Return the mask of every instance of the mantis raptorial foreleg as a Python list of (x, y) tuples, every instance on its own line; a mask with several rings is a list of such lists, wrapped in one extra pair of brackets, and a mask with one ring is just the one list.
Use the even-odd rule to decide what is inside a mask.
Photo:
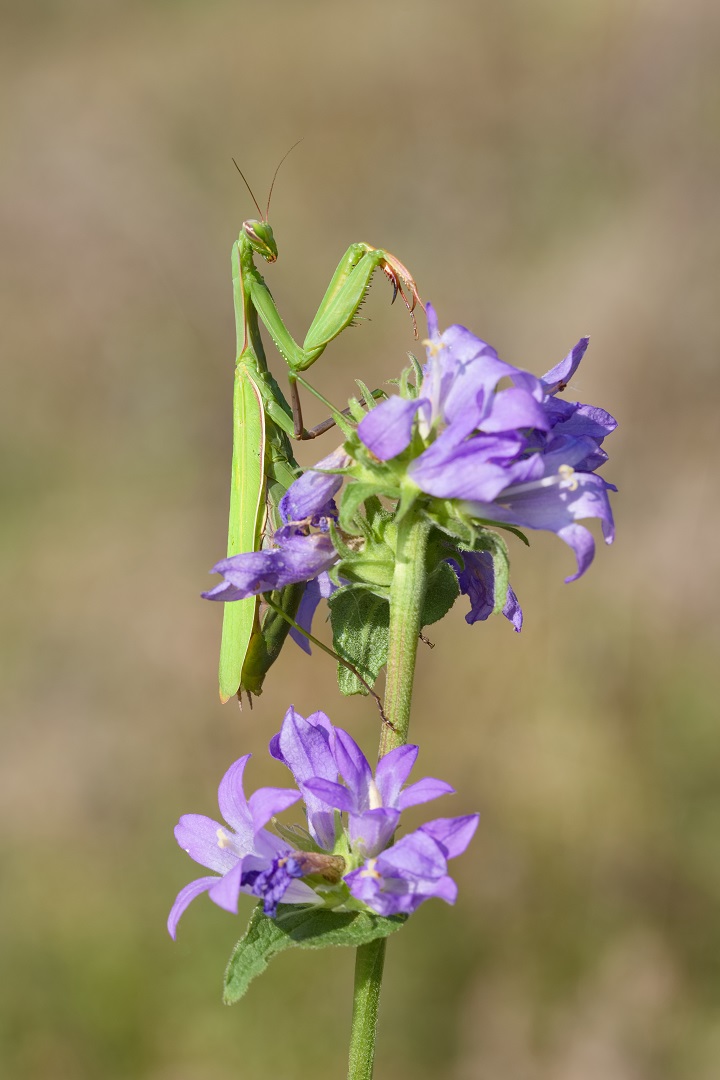
[(307, 439), (308, 433), (304, 431), (295, 381), (295, 375), (308, 369), (320, 356), (328, 344), (353, 322), (364, 299), (375, 271), (380, 268), (392, 282), (394, 289), (393, 302), (399, 292), (415, 323), (413, 312), (416, 305), (420, 300), (414, 280), (405, 266), (388, 252), (365, 243), (355, 243), (350, 246), (340, 262), (308, 331), (302, 346), (297, 343), (283, 323), (270, 292), (262, 278), (254, 279), (250, 287), (251, 301), (277, 348), (288, 364), (294, 417), (294, 437)]

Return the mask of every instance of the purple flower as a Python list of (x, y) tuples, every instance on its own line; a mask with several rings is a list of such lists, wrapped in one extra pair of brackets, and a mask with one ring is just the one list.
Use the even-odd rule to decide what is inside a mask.
[(440, 780), (427, 777), (403, 789), (418, 755), (418, 746), (404, 745), (391, 751), (378, 762), (375, 778), (363, 752), (349, 734), (340, 728), (333, 728), (330, 744), (337, 770), (345, 784), (341, 784), (328, 777), (318, 777), (302, 780), (294, 773), (296, 781), (305, 793), (309, 792), (326, 805), (348, 814), (348, 833), (351, 850), (364, 858), (376, 855), (386, 846), (397, 829), (402, 811), (408, 807), (426, 802), (455, 791), (451, 786)]
[(594, 556), (595, 544), (592, 534), (586, 527), (578, 524), (578, 520), (593, 517), (600, 517), (605, 543), (612, 543), (614, 536), (614, 523), (607, 492), (618, 490), (602, 478), (592, 473), (576, 472), (571, 466), (562, 465), (555, 473), (527, 483), (510, 485), (491, 503), (474, 502), (465, 505), (464, 509), (476, 517), (526, 528), (550, 530), (554, 532), (574, 550), (577, 562), (577, 571), (564, 580), (569, 583), (580, 577), (590, 565)]
[(211, 600), (229, 601), (240, 600), (264, 592), (268, 592), (296, 582), (309, 581), (328, 569), (336, 560), (336, 553), (329, 535), (324, 532), (307, 535), (296, 535), (284, 536), (278, 546), (255, 552), (236, 555), (222, 560), (213, 567), (211, 572), (223, 574), (224, 580), (211, 590), (202, 594), (203, 598)]
[(495, 350), (460, 326), (452, 326), (441, 335), (438, 331), (437, 315), (429, 303), (426, 308), (430, 338), (426, 341), (428, 356), (420, 397), (410, 401), (392, 396), (368, 413), (358, 426), (359, 438), (379, 460), (387, 461), (401, 453), (410, 445), (415, 415), (419, 416), (419, 431), (424, 440), (440, 425), (454, 424), (458, 430), (463, 426), (468, 434), (478, 425), (482, 412), (481, 402), (492, 392), (501, 378), (514, 374), (516, 369), (499, 359)]
[(264, 828), (268, 821), (300, 799), (300, 793), (294, 789), (262, 788), (246, 799), (242, 783), (243, 773), (250, 755), (245, 755), (235, 762), (225, 774), (218, 789), (219, 809), (229, 828), (208, 817), (192, 814), (182, 816), (174, 831), (177, 842), (196, 862), (214, 871), (213, 875), (194, 880), (180, 891), (172, 907), (167, 924), (170, 935), (175, 938), (178, 921), (191, 901), (205, 891), (218, 906), (236, 914), (240, 891), (268, 897), (271, 912), (281, 896), (285, 903), (318, 903), (318, 896), (308, 885), (294, 879), (303, 875), (297, 866), (286, 861), (293, 854), (289, 844)]
[[(286, 713), (280, 732), (273, 737), (269, 745), (270, 754), (290, 769), (298, 786), (313, 777), (336, 781), (338, 772), (331, 746), (334, 729), (325, 713), (317, 712), (305, 719), (291, 706)], [(319, 846), (332, 851), (336, 840), (336, 824), (335, 815), (324, 802), (318, 799), (308, 790), (305, 795), (309, 831)]]
[[(613, 522), (607, 492), (616, 488), (594, 475), (607, 457), (600, 444), (617, 424), (603, 409), (556, 398), (579, 367), (589, 341), (583, 337), (560, 363), (540, 378), (501, 361), (493, 348), (462, 326), (452, 326), (440, 335), (432, 306), (428, 305), (428, 358), (418, 399), (393, 397), (374, 408), (357, 426), (360, 439), (379, 460), (387, 461), (409, 449), (416, 428), (424, 448), (407, 464), (407, 474), (421, 491), (438, 499), (460, 501), (460, 510), (485, 524), (503, 524), (554, 531), (575, 550), (579, 569), (567, 581), (580, 577), (592, 560), (595, 547), (591, 533), (577, 521), (590, 517), (600, 517), (606, 542), (613, 542)], [(471, 599), (473, 622), (484, 608)], [(469, 592), (470, 579), (466, 576), (460, 587)], [(498, 390), (502, 378), (511, 384)]]
[(395, 749), (380, 759), (374, 776), (364, 753), (348, 733), (334, 726), (322, 711), (304, 719), (292, 708), (287, 713), (280, 732), (270, 742), (270, 752), (290, 768), (305, 797), (311, 834), (327, 847), (342, 844), (334, 811), (346, 814), (350, 864), (356, 864), (343, 878), (353, 896), (381, 915), (413, 912), (424, 900), (436, 896), (453, 904), (457, 889), (447, 872), (447, 860), (465, 850), (477, 826), (478, 815), (436, 819), (392, 844), (403, 810), (453, 792), (452, 787), (439, 779), (426, 778), (404, 787), (418, 754), (418, 746), (407, 745)]
[[(493, 613), (495, 606), (495, 571), (492, 556), (489, 551), (459, 551), (465, 567), (461, 568), (455, 558), (447, 560), (456, 572), (461, 592), (470, 598), (471, 610), (465, 617), (467, 623), (472, 624), (478, 621), (484, 621)], [(509, 585), (506, 600), (502, 613), (513, 625), (516, 632), (520, 632), (523, 621), (522, 610), (516, 595)]]
[[(323, 599), (327, 600), (338, 587), (331, 580), (327, 572), (322, 572), (315, 578), (308, 582), (299, 605), (295, 620), (304, 630), (310, 633), (314, 616), (318, 606)], [(292, 626), (288, 634), (302, 650), (310, 656), (311, 648), (307, 637)]]
[[(456, 887), (447, 874), (447, 860), (464, 851), (477, 825), (477, 815), (437, 819), (393, 843), (403, 810), (454, 791), (448, 784), (430, 777), (405, 786), (419, 750), (416, 746), (400, 746), (380, 760), (374, 778), (368, 760), (348, 733), (334, 726), (322, 711), (303, 719), (291, 706), (270, 746), (270, 754), (290, 768), (304, 797), (308, 831), (277, 828), (283, 835), (278, 837), (265, 828), (270, 819), (299, 800), (301, 793), (294, 789), (262, 788), (246, 799), (241, 780), (249, 755), (239, 758), (223, 777), (218, 794), (220, 809), (227, 826), (201, 815), (183, 815), (175, 830), (176, 840), (195, 860), (215, 873), (195, 880), (179, 892), (171, 911), (167, 928), (174, 939), (180, 916), (194, 898), (206, 890), (216, 905), (236, 914), (239, 895), (242, 891), (262, 898), (265, 914), (273, 918), (279, 902), (303, 904), (328, 902), (332, 907), (365, 905), (379, 914), (409, 913), (433, 895), (454, 903)], [(303, 877), (315, 883), (322, 879), (321, 895)]]
[[(328, 520), (338, 515), (332, 497), (344, 481), (342, 475), (315, 470), (343, 468), (349, 460), (342, 448), (338, 448), (292, 484), (280, 502), (280, 512), (284, 525), (274, 533), (273, 545), (260, 551), (239, 554), (222, 560), (213, 567), (211, 572), (223, 574), (224, 580), (212, 589), (202, 594), (203, 598), (225, 602), (239, 600), (303, 581), (308, 581), (296, 618), (297, 623), (309, 633), (314, 613), (321, 599), (326, 598), (336, 589), (326, 572), (338, 559), (329, 532)], [(293, 628), (289, 634), (304, 651), (311, 652), (306, 637)]]
[(351, 461), (342, 447), (338, 447), (314, 466), (303, 473), (290, 487), (279, 503), (283, 521), (287, 524), (291, 522), (316, 521), (322, 518), (335, 516), (335, 509), (332, 499), (343, 484), (343, 475), (332, 470), (343, 470)]
[(400, 839), (397, 843), (346, 876), (345, 880), (353, 896), (381, 915), (410, 914), (423, 902), (432, 897), (438, 897), (453, 905), (457, 895), (457, 886), (447, 872), (447, 860), (460, 854), (467, 848), (479, 821), (479, 814), (455, 818), (437, 819)]

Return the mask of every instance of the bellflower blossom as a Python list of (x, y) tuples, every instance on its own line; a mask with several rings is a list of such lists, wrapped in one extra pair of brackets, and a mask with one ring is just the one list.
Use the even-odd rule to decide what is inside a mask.
[[(418, 753), (417, 746), (401, 746), (380, 760), (374, 778), (367, 759), (348, 733), (334, 726), (322, 711), (303, 719), (291, 706), (269, 748), (272, 755), (290, 768), (299, 789), (262, 788), (246, 799), (241, 782), (249, 754), (237, 760), (223, 777), (218, 794), (221, 813), (229, 827), (201, 815), (183, 815), (175, 831), (176, 840), (194, 860), (216, 872), (192, 882), (179, 892), (168, 919), (168, 930), (174, 938), (179, 919), (191, 901), (205, 891), (222, 908), (236, 914), (240, 891), (262, 898), (265, 914), (274, 917), (278, 903), (341, 905), (354, 910), (366, 908), (383, 915), (410, 913), (432, 895), (453, 903), (457, 890), (447, 871), (447, 860), (464, 852), (477, 826), (478, 814), (436, 819), (392, 843), (403, 809), (454, 792), (448, 784), (428, 777), (405, 787)], [(298, 801), (303, 796), (308, 831), (281, 829), (277, 836), (265, 827), (272, 818)]]
[[(418, 398), (393, 397), (377, 406), (359, 423), (358, 434), (364, 445), (381, 461), (389, 461), (408, 451), (416, 428), (425, 448), (407, 464), (407, 474), (422, 492), (441, 500), (455, 500), (463, 512), (482, 522), (554, 531), (575, 551), (578, 571), (566, 580), (574, 580), (587, 570), (595, 552), (592, 535), (578, 520), (591, 517), (600, 518), (606, 543), (614, 539), (613, 520), (607, 493), (616, 489), (594, 472), (608, 458), (600, 443), (616, 426), (616, 420), (600, 408), (557, 399), (581, 363), (589, 341), (583, 337), (560, 363), (540, 379), (499, 359), (495, 349), (458, 324), (440, 333), (434, 309), (428, 304), (428, 358)], [(502, 379), (511, 385), (497, 389)]]
[[(326, 599), (336, 588), (326, 572), (337, 562), (337, 554), (329, 534), (328, 522), (338, 516), (333, 496), (343, 482), (343, 476), (307, 470), (289, 489), (281, 500), (279, 508), (283, 526), (275, 532), (270, 543), (260, 551), (239, 554), (220, 560), (210, 572), (222, 574), (224, 580), (212, 589), (201, 594), (204, 599), (227, 602), (243, 599), (305, 580), (308, 584), (301, 600), (296, 619), (299, 625), (309, 631), (314, 613), (321, 599)], [(316, 465), (315, 469), (335, 469), (344, 467), (349, 460), (340, 447)], [(289, 634), (305, 652), (311, 652), (306, 638), (293, 628)]]
[(292, 789), (262, 788), (246, 799), (243, 788), (243, 773), (250, 755), (245, 755), (235, 762), (224, 775), (218, 790), (219, 809), (229, 828), (203, 815), (191, 814), (182, 816), (174, 831), (178, 843), (196, 862), (214, 871), (213, 875), (196, 879), (182, 889), (175, 900), (168, 919), (168, 930), (174, 939), (179, 919), (191, 901), (205, 891), (218, 906), (237, 914), (239, 892), (258, 893), (257, 879), (268, 872), (277, 871), (279, 861), (285, 857), (287, 869), (282, 896), (284, 903), (317, 903), (319, 898), (308, 885), (293, 879), (303, 876), (300, 867), (287, 864), (291, 846), (264, 828), (270, 819), (299, 800), (300, 792)]
[[(492, 557), (489, 551), (468, 552), (464, 550), (461, 554), (464, 565), (462, 569), (455, 559), (447, 560), (456, 572), (461, 592), (469, 597), (471, 608), (465, 617), (467, 623), (472, 624), (477, 621), (484, 621), (493, 613), (495, 605), (495, 573)], [(512, 623), (516, 633), (522, 629), (523, 615), (518, 599), (511, 586), (508, 585), (506, 601), (501, 613)]]
[[(348, 837), (352, 851), (364, 857), (375, 855), (385, 847), (398, 827), (401, 812), (408, 807), (454, 792), (449, 785), (440, 780), (425, 778), (402, 790), (418, 755), (418, 746), (406, 745), (392, 750), (379, 761), (375, 777), (362, 750), (347, 732), (333, 727), (323, 713), (317, 713), (305, 720), (291, 708), (287, 714), (281, 731), (270, 743), (270, 753), (290, 769), (305, 797), (310, 830), (317, 839), (321, 833), (328, 840), (329, 818), (334, 820), (333, 809), (348, 813)], [(338, 783), (338, 773), (342, 776), (344, 784)]]
[[(269, 568), (281, 561), (288, 571), (299, 575), (289, 580), (310, 580), (301, 600), (296, 621), (309, 632), (317, 605), (338, 587), (330, 581), (326, 568), (337, 561), (338, 556), (327, 534), (327, 520), (338, 516), (333, 498), (343, 483), (343, 476), (327, 470), (348, 468), (352, 458), (340, 447), (303, 473), (288, 490), (279, 505), (285, 526), (275, 533), (276, 548), (225, 559), (213, 568), (214, 572), (223, 573), (227, 579), (203, 596), (207, 599), (240, 599), (260, 593), (259, 583), (268, 577)], [(447, 561), (457, 574), (461, 592), (471, 599), (471, 609), (465, 617), (467, 623), (488, 619), (494, 609), (494, 569), (489, 552), (462, 551), (455, 557), (449, 555)], [(509, 585), (503, 613), (519, 633), (522, 625), (522, 612), (516, 595)], [(289, 634), (305, 652), (310, 652), (309, 640), (294, 629)], [(322, 539), (308, 531), (308, 522), (323, 529)], [(295, 544), (288, 561), (282, 556), (289, 539)], [(385, 404), (402, 400), (391, 396)], [(313, 577), (319, 564), (324, 568)], [(257, 576), (258, 566), (263, 571)]]

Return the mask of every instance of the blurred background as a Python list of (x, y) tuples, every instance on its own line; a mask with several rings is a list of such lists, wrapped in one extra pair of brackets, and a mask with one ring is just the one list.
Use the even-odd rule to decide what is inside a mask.
[[(0, 764), (0, 1072), (14, 1080), (231, 1080), (237, 1077), (328, 1080), (344, 1075), (353, 959), (349, 950), (281, 956), (234, 1010), (220, 1005), (221, 972), (243, 924), (202, 899), (187, 912), (174, 945), (163, 926), (176, 891), (197, 873), (171, 836), (181, 812), (216, 813), (216, 783), (231, 760), (253, 750), (248, 785), (287, 782), (262, 756), (290, 701), (304, 714), (320, 707), (372, 752), (379, 732), (373, 705), (337, 696), (332, 661), (288, 647), (252, 714), (217, 703), (216, 669), (221, 609), (198, 598), (225, 547), (234, 341), (229, 252), (243, 219), (255, 213), (230, 157), (237, 157), (262, 203), (278, 159), (303, 136), (278, 177), (271, 216), (281, 255), (266, 277), (289, 328), (302, 339), (339, 257), (353, 239), (386, 247), (408, 264), (445, 325), (458, 320), (495, 345), (503, 359), (542, 374), (585, 332), (592, 344), (571, 391), (618, 416), (605, 475), (617, 484), (618, 538), (579, 583), (564, 585), (573, 556), (553, 535), (533, 534), (531, 551), (513, 544), (513, 583), (527, 616), (519, 637), (502, 618), (468, 628), (462, 600), (421, 653), (411, 736), (422, 745), (418, 774), (441, 775), (459, 790), (438, 813), (483, 812), (473, 848), (455, 865), (461, 891), (456, 909), (429, 903), (389, 946), (376, 1076), (396, 1080), (711, 1080), (720, 1070), (720, 725), (718, 721), (718, 507), (712, 462), (717, 437), (720, 219), (720, 8), (709, 0), (487, 0), (316, 2), (5, 0), (0, 41), (3, 408), (3, 749)], [(363, 312), (369, 321), (330, 346), (311, 377), (336, 402), (347, 398), (358, 375), (374, 386), (397, 374), (414, 342), (407, 314), (380, 277)], [(297, 452), (304, 465), (318, 459), (318, 445)]]

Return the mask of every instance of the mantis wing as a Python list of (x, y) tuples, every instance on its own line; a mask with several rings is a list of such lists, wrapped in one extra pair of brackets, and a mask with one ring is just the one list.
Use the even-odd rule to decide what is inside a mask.
[[(228, 547), (227, 556), (258, 550), (265, 499), (265, 417), (261, 393), (247, 366), (241, 362), (236, 366), (233, 403), (233, 445)], [(259, 598), (252, 597), (224, 604), (224, 610), (219, 672), (220, 699), (224, 703), (238, 693), (241, 682), (242, 671), (255, 622)]]

